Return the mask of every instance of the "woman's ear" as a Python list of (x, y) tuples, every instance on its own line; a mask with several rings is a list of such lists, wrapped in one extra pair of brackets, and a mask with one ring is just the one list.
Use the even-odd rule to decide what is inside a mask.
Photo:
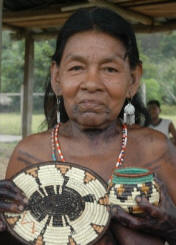
[(51, 80), (51, 86), (56, 96), (60, 96), (61, 94), (60, 84), (59, 77), (59, 67), (56, 63), (56, 62), (53, 61), (50, 68)]
[(131, 78), (127, 94), (127, 98), (132, 98), (136, 93), (139, 87), (141, 78), (142, 77), (142, 73), (143, 69), (142, 68), (142, 64), (139, 64), (135, 69), (131, 71)]

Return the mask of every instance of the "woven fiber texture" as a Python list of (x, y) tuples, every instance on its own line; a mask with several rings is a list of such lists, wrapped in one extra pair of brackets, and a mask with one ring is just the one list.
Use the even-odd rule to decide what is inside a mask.
[(81, 245), (94, 244), (104, 233), (109, 225), (110, 217), (110, 213), (108, 208), (107, 185), (99, 176), (92, 171), (75, 164), (55, 162), (48, 162), (34, 165), (30, 168), (26, 168), (15, 176), (12, 180), (26, 195), (29, 200), (29, 205), (23, 213), (17, 214), (5, 213), (4, 218), (7, 223), (9, 231), (17, 238), (25, 244), (46, 245), (74, 245), (78, 244)]
[(139, 214), (143, 212), (137, 204), (135, 200), (136, 196), (140, 196), (144, 195), (148, 200), (152, 204), (157, 206), (159, 204), (160, 196), (159, 192), (159, 188), (157, 184), (153, 178), (153, 174), (151, 174), (148, 170), (139, 168), (126, 168), (122, 169), (116, 169), (113, 176), (111, 185), (110, 186), (108, 194), (109, 196), (109, 203), (114, 205), (115, 204), (119, 205), (120, 206), (126, 211), (132, 214)]

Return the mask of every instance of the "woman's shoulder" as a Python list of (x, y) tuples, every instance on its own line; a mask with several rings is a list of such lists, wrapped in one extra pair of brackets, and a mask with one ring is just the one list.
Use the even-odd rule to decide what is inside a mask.
[(32, 165), (30, 164), (34, 164), (46, 161), (51, 160), (51, 143), (50, 130), (47, 131), (30, 135), (26, 137), (18, 143), (13, 152), (9, 161), (8, 167), (7, 168), (7, 172), (6, 176), (9, 177), (19, 171), (23, 168)]
[(39, 132), (41, 133), (32, 134), (28, 136), (27, 136), (19, 142), (18, 146), (17, 144), (18, 147), (32, 144), (33, 146), (33, 143), (40, 143), (44, 140), (45, 140), (50, 136), (51, 130), (46, 130), (48, 131)]
[(128, 134), (129, 152), (128, 163), (132, 163), (136, 166), (149, 169), (156, 173), (158, 178), (163, 181), (166, 185), (175, 201), (176, 202), (175, 188), (176, 160), (176, 148), (172, 143), (165, 135), (158, 131), (148, 128), (143, 128), (139, 127), (130, 129)]
[(128, 152), (127, 156), (129, 164), (131, 164), (131, 162), (135, 165), (140, 167), (149, 168), (156, 171), (161, 175), (166, 175), (168, 171), (167, 169), (168, 165), (170, 169), (176, 167), (176, 161), (175, 163), (176, 156), (176, 152), (175, 148), (169, 139), (163, 134), (155, 130), (148, 128), (134, 128), (129, 130), (128, 135), (128, 141), (127, 148)]
[(143, 127), (136, 125), (134, 126), (129, 128), (129, 134), (130, 132), (132, 136), (137, 136), (141, 138), (151, 139), (155, 141), (156, 140), (165, 140), (163, 141), (167, 140), (167, 137), (162, 133), (161, 132), (148, 127)]
[(146, 152), (146, 153), (150, 152), (151, 155), (151, 151), (156, 153), (161, 152), (159, 153), (164, 152), (167, 150), (168, 150), (169, 141), (167, 137), (162, 133), (156, 130), (150, 129), (152, 128), (140, 127), (134, 127), (129, 130), (129, 135), (128, 137), (132, 144), (133, 146), (133, 144), (138, 147), (139, 150), (140, 148), (142, 153)]
[(32, 134), (26, 137), (20, 141), (17, 145), (15, 149), (15, 151), (23, 151), (32, 152), (37, 150), (40, 151), (40, 149), (44, 147), (46, 143), (49, 143), (50, 135), (50, 130), (48, 130), (46, 131), (34, 134)]

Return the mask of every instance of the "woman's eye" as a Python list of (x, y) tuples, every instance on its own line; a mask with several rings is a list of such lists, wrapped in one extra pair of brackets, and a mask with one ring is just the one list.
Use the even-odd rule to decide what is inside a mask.
[(74, 66), (70, 68), (69, 67), (69, 71), (76, 71), (83, 70), (83, 68), (84, 67), (80, 66), (76, 65), (78, 66)]
[(112, 73), (116, 72), (115, 73), (119, 71), (115, 68), (113, 67), (104, 67), (104, 70), (108, 72)]

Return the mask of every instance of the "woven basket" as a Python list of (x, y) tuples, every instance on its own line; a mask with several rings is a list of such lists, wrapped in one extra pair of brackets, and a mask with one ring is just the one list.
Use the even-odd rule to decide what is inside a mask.
[(138, 214), (143, 212), (143, 211), (137, 204), (135, 200), (136, 196), (140, 196), (144, 195), (148, 200), (152, 204), (158, 206), (160, 197), (159, 190), (157, 183), (154, 180), (153, 175), (149, 170), (141, 168), (124, 168), (122, 169), (115, 169), (113, 174), (112, 183), (110, 184), (108, 193), (109, 197), (109, 203), (112, 204), (116, 204), (120, 206), (126, 211), (133, 214)]
[(12, 180), (25, 194), (29, 201), (28, 207), (20, 214), (4, 213), (4, 220), (6, 221), (9, 231), (18, 239), (25, 244), (46, 245), (73, 245), (80, 244), (78, 245), (94, 244), (104, 233), (108, 227), (110, 219), (110, 214), (108, 206), (107, 187), (106, 183), (95, 173), (88, 169), (78, 165), (69, 163), (53, 162), (48, 162), (34, 165), (25, 169), (12, 178)]

